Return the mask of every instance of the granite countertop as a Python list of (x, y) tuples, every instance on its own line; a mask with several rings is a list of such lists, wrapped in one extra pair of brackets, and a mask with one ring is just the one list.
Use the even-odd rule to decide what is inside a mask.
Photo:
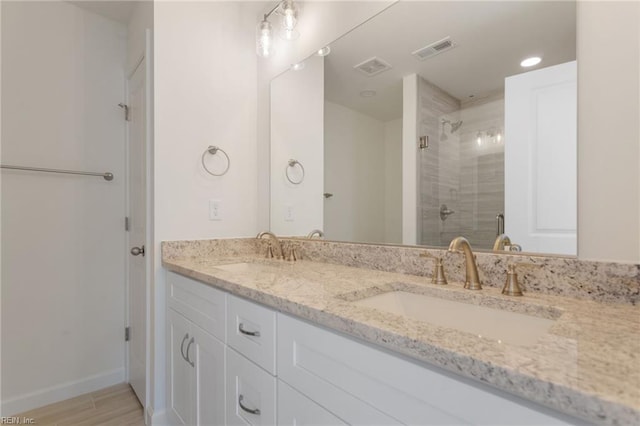
[[(289, 262), (260, 258), (256, 256), (183, 257), (163, 256), (163, 265), (168, 269), (270, 307), (274, 309), (353, 336), (407, 356), (439, 367), (580, 418), (597, 423), (613, 425), (640, 424), (640, 307), (626, 304), (601, 303), (564, 297), (529, 293), (518, 298), (501, 295), (497, 288), (485, 288), (480, 291), (465, 290), (459, 282), (437, 287), (424, 277), (308, 261)], [(555, 320), (548, 332), (533, 345), (519, 346), (369, 308), (357, 306), (353, 301), (392, 290), (401, 290), (508, 310)], [(252, 263), (222, 270), (217, 266), (244, 262)]]

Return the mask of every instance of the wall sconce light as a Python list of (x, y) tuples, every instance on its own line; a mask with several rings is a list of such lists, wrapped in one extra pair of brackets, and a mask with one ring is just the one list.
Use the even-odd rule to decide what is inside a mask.
[(496, 145), (500, 145), (504, 144), (503, 136), (503, 132), (501, 128), (494, 128), (496, 127), (483, 130), (477, 131), (476, 142), (479, 147), (489, 144)]
[(258, 56), (267, 58), (273, 55), (273, 42), (272, 27), (267, 18), (266, 14), (265, 17), (259, 24), (257, 28), (257, 40), (256, 44), (257, 52)]
[(282, 0), (276, 4), (276, 6), (263, 16), (262, 21), (257, 25), (256, 42), (256, 51), (258, 56), (266, 58), (273, 56), (274, 52), (273, 45), (273, 28), (269, 20), (272, 14), (275, 12), (282, 17), (282, 37), (286, 40), (293, 40), (299, 37), (299, 33), (296, 29), (298, 10), (297, 6), (293, 0)]
[(297, 23), (298, 9), (296, 5), (293, 0), (285, 0), (281, 2), (280, 13), (283, 17), (282, 20), (283, 34), (283, 38), (287, 40), (291, 40), (299, 38), (299, 32), (295, 28)]

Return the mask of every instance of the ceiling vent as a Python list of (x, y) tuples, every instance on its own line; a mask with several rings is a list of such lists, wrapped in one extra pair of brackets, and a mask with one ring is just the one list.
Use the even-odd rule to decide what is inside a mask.
[(392, 68), (390, 64), (385, 61), (377, 57), (373, 57), (361, 63), (354, 66), (354, 68), (358, 70), (368, 76), (373, 76)]
[(411, 53), (420, 60), (424, 60), (428, 58), (449, 50), (457, 46), (457, 44), (452, 41), (449, 36), (425, 47), (419, 49)]

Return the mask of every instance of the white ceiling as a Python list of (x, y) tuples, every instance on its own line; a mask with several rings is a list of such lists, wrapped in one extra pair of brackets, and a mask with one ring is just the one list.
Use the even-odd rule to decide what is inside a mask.
[[(458, 1), (400, 1), (331, 45), (331, 54), (325, 58), (325, 98), (384, 121), (401, 117), (402, 107), (402, 78), (408, 74), (417, 73), (461, 101), (468, 100), (472, 95), (476, 99), (503, 89), (505, 77), (527, 71), (519, 66), (521, 60), (534, 54), (543, 57), (542, 63), (534, 68), (541, 68), (576, 59), (576, 21), (575, 2), (517, 1), (510, 2)], [(412, 56), (412, 52), (448, 36), (456, 43), (457, 47), (422, 61)], [(391, 64), (393, 68), (372, 77), (367, 77), (352, 67), (374, 56), (378, 57)], [(359, 93), (364, 90), (376, 90), (377, 96), (363, 99)]]
[(108, 0), (86, 0), (84, 1), (67, 1), (70, 3), (113, 20), (126, 24), (128, 22), (133, 10), (136, 1)]

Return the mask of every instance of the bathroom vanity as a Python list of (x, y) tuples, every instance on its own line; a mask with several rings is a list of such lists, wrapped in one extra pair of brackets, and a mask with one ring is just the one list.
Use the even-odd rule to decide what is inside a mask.
[[(443, 254), (434, 249), (341, 244), (351, 254), (341, 262), (328, 263), (318, 254), (335, 242), (287, 240), (295, 245), (302, 260), (294, 262), (264, 258), (267, 242), (253, 239), (163, 243), (163, 263), (167, 271), (168, 365), (168, 413), (173, 424), (543, 424), (637, 424), (640, 420), (640, 371), (638, 367), (640, 311), (631, 301), (614, 303), (537, 292), (525, 279), (525, 297), (503, 296), (480, 266), (480, 272), (488, 285), (478, 291), (463, 289), (455, 264), (463, 263), (457, 255), (445, 258), (451, 277), (447, 286), (430, 284), (431, 262), (419, 253)], [(381, 266), (369, 268), (348, 266), (377, 251), (413, 274), (385, 271)], [(624, 284), (633, 293), (637, 277)]]

